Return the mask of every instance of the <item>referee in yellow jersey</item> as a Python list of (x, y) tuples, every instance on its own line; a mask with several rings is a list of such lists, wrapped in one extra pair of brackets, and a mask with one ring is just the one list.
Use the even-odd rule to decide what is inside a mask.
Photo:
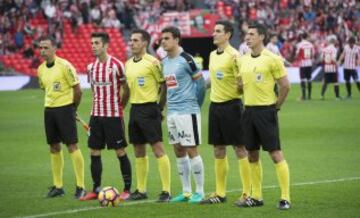
[(56, 47), (55, 40), (51, 37), (45, 37), (40, 40), (40, 52), (45, 61), (38, 67), (38, 75), (40, 87), (45, 90), (45, 109), (44, 113), (45, 127), (47, 142), (50, 146), (51, 165), (53, 177), (53, 185), (46, 196), (50, 198), (61, 196), (65, 194), (63, 187), (63, 172), (64, 162), (63, 155), (60, 144), (61, 142), (67, 145), (72, 161), (76, 177), (76, 183), (75, 198), (79, 199), (85, 195), (84, 182), (84, 160), (81, 152), (77, 145), (78, 139), (77, 135), (76, 116), (76, 110), (80, 102), (82, 94), (75, 69), (70, 62), (55, 55)]
[(130, 200), (138, 200), (147, 199), (146, 187), (149, 168), (149, 162), (145, 147), (148, 142), (151, 146), (154, 154), (157, 159), (160, 176), (162, 184), (162, 191), (159, 196), (158, 202), (166, 202), (170, 200), (170, 162), (168, 157), (165, 152), (163, 143), (161, 121), (162, 123), (162, 114), (166, 101), (166, 88), (164, 79), (161, 70), (160, 62), (154, 57), (147, 53), (147, 49), (151, 39), (149, 33), (141, 29), (137, 29), (132, 31), (129, 43), (132, 51), (133, 56), (125, 63), (125, 72), (127, 84), (129, 88), (129, 92), (124, 92), (122, 97), (124, 108), (128, 100), (131, 104), (130, 117), (128, 129), (129, 133), (129, 140), (134, 146), (136, 161), (135, 167), (137, 182), (137, 190), (130, 195)]
[[(252, 196), (243, 203), (237, 205), (241, 207), (263, 206), (262, 189), (262, 168), (259, 156), (260, 145), (264, 150), (269, 152), (271, 158), (274, 162), (281, 191), (281, 196), (278, 208), (282, 210), (290, 209), (289, 172), (288, 166), (280, 147), (279, 129), (277, 111), (279, 111), (287, 96), (290, 86), (283, 60), (280, 56), (274, 54), (264, 47), (264, 41), (266, 37), (266, 28), (260, 24), (250, 25), (245, 37), (245, 41), (252, 51), (239, 58), (239, 77), (241, 81), (240, 86), (243, 89), (245, 109), (243, 116), (243, 121), (245, 144), (249, 154), (252, 182)], [(278, 98), (275, 94), (274, 88), (276, 82), (279, 88)]]
[(246, 150), (244, 144), (241, 121), (243, 107), (241, 99), (241, 94), (238, 89), (236, 77), (238, 73), (237, 63), (236, 59), (239, 55), (238, 51), (230, 45), (229, 41), (233, 34), (234, 30), (232, 24), (228, 21), (217, 21), (213, 33), (213, 42), (218, 48), (210, 53), (209, 67), (211, 87), (210, 98), (211, 102), (209, 110), (209, 131), (208, 135), (210, 144), (214, 145), (216, 186), (216, 192), (208, 198), (200, 202), (202, 204), (211, 204), (222, 203), (226, 201), (226, 187), (227, 177), (229, 169), (229, 165), (226, 153), (226, 145), (232, 145), (237, 156), (240, 175), (242, 183), (242, 194), (237, 202), (244, 202), (250, 195), (251, 184), (250, 179), (250, 168)]

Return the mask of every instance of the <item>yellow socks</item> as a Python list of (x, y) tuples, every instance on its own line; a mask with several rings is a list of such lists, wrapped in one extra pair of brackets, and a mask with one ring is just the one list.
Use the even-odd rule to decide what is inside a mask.
[(290, 178), (288, 165), (285, 159), (283, 161), (276, 164), (275, 165), (276, 170), (280, 188), (281, 190), (281, 198), (282, 200), (286, 200), (290, 202), (290, 187), (289, 189), (290, 183)]
[(221, 197), (225, 197), (226, 195), (226, 186), (227, 176), (229, 168), (228, 160), (226, 156), (224, 159), (215, 159), (215, 168), (216, 186), (216, 194)]
[(52, 153), (50, 154), (51, 160), (51, 165), (53, 177), (53, 182), (55, 187), (58, 188), (62, 188), (63, 186), (63, 178), (62, 180), (63, 172), (64, 163), (63, 152), (61, 151), (57, 153)]
[(70, 153), (76, 178), (76, 182), (78, 187), (85, 188), (84, 181), (84, 159), (80, 149), (78, 149), (71, 153)]
[(255, 199), (258, 200), (262, 200), (262, 166), (260, 158), (257, 162), (250, 163), (251, 175), (252, 194), (251, 196)]
[(157, 159), (158, 163), (158, 167), (160, 174), (161, 179), (163, 188), (163, 191), (165, 191), (170, 193), (170, 163), (169, 159), (167, 155), (163, 155), (163, 156)]
[(137, 187), (138, 191), (142, 193), (146, 192), (147, 182), (147, 178), (149, 170), (149, 163), (148, 156), (144, 156), (146, 157), (136, 158), (135, 168), (136, 172), (137, 183)]
[(240, 159), (238, 160), (239, 166), (239, 170), (242, 183), (243, 189), (243, 195), (245, 194), (247, 197), (251, 195), (251, 179), (250, 168), (250, 164), (248, 158), (246, 157), (247, 158)]

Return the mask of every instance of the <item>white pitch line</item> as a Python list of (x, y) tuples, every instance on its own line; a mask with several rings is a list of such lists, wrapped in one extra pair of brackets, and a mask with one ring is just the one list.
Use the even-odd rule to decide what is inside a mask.
[[(102, 209), (104, 208), (100, 207), (88, 207), (77, 209), (53, 212), (49, 213), (32, 215), (28, 216), (16, 217), (19, 218), (35, 218), (53, 216), (68, 214), (76, 213), (84, 211), (88, 211)], [(334, 183), (348, 181), (360, 180), (360, 177), (347, 177), (349, 178), (344, 178), (328, 180), (323, 180), (308, 182), (293, 183), (291, 186), (301, 186), (312, 185), (321, 184)], [(120, 203), (121, 207), (126, 206), (142, 204), (147, 203), (152, 203), (157, 201), (155, 200), (145, 200), (147, 201), (142, 201), (128, 202), (121, 204)], [(269, 189), (278, 188), (278, 186), (276, 185), (270, 185), (268, 186), (264, 186), (263, 189)], [(242, 190), (240, 189), (233, 189), (226, 192), (229, 193), (236, 192)]]

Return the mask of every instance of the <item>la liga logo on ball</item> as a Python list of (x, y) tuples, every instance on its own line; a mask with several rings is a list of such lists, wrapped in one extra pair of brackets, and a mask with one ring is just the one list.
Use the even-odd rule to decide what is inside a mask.
[(98, 197), (99, 202), (101, 207), (116, 207), (118, 206), (120, 202), (119, 193), (117, 189), (113, 187), (109, 186), (108, 186), (106, 187), (105, 187), (99, 192)]

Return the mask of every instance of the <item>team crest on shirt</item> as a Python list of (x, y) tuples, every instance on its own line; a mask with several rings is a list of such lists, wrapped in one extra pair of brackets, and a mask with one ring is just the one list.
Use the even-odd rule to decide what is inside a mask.
[(61, 91), (61, 83), (59, 82), (54, 82), (53, 85), (53, 90), (56, 91)]
[(108, 67), (106, 70), (107, 73), (111, 73), (115, 72), (115, 68), (111, 67)]
[(222, 80), (224, 77), (224, 76), (223, 72), (219, 71), (216, 72), (216, 77), (218, 80)]
[(166, 75), (166, 84), (168, 89), (178, 88), (176, 87), (178, 87), (178, 83), (176, 77), (176, 75), (174, 74), (168, 74), (170, 75)]
[(261, 73), (256, 73), (256, 82), (262, 82), (263, 80), (263, 74)]
[(137, 78), (138, 84), (141, 88), (142, 87), (145, 85), (145, 78), (143, 77), (139, 77)]

